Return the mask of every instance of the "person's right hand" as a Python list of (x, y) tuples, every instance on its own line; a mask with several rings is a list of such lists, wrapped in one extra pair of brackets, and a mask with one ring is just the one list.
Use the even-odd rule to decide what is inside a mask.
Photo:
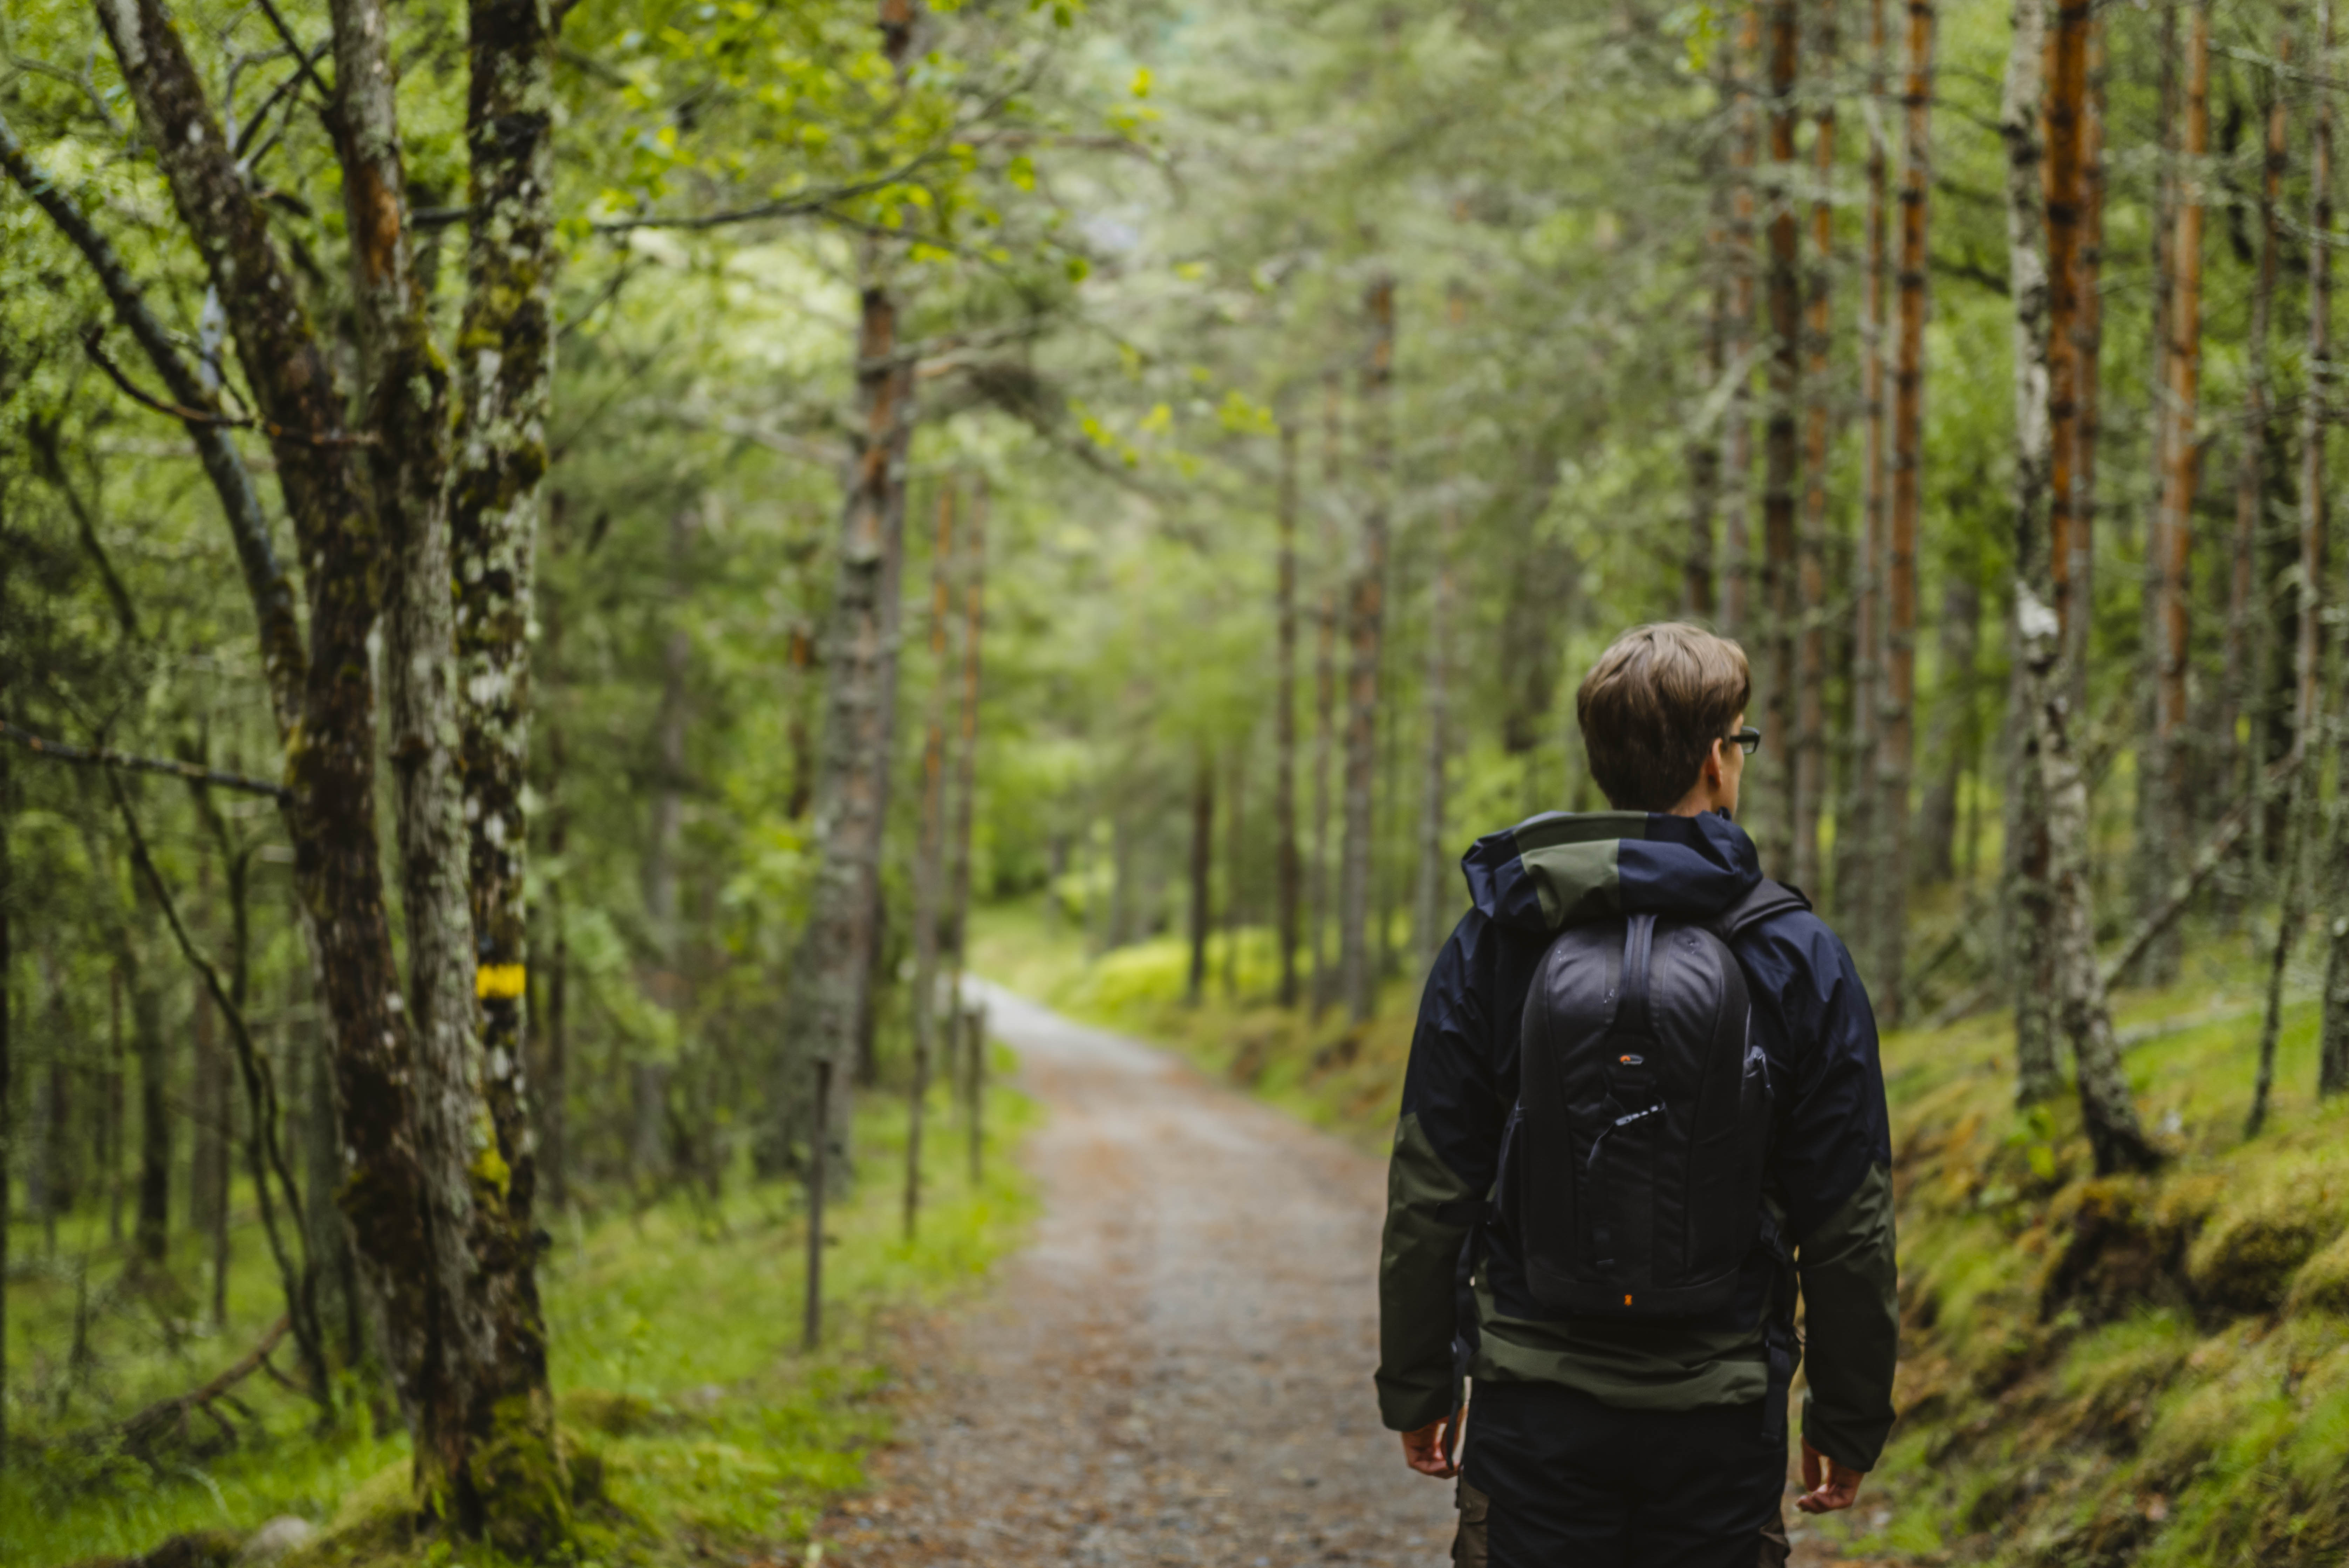
[(1802, 1477), (1806, 1491), (1796, 1502), (1797, 1509), (1806, 1513), (1817, 1514), (1848, 1509), (1855, 1503), (1866, 1472), (1847, 1466), (1819, 1452), (1806, 1440), (1803, 1443)]
[(1407, 1464), (1416, 1472), (1440, 1479), (1449, 1479), (1458, 1474), (1458, 1467), (1447, 1458), (1448, 1438), (1461, 1413), (1455, 1410), (1453, 1415), (1401, 1435)]

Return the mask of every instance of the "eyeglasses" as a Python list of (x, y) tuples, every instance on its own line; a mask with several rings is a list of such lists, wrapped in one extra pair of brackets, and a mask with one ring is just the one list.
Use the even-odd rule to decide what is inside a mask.
[(1757, 728), (1748, 726), (1731, 735), (1722, 738), (1724, 743), (1737, 746), (1746, 757), (1751, 757), (1757, 751), (1762, 739), (1762, 734)]

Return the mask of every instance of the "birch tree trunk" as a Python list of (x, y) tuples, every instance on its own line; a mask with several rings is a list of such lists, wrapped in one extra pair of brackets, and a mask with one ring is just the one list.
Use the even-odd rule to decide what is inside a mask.
[(1350, 1022), (1366, 1022), (1373, 1009), (1377, 979), (1368, 930), (1372, 902), (1373, 798), (1388, 527), (1388, 487), (1391, 445), (1386, 402), (1391, 385), (1394, 327), (1394, 284), (1383, 273), (1371, 279), (1364, 301), (1371, 334), (1363, 375), (1364, 416), (1367, 428), (1368, 498), (1362, 518), (1348, 615), (1350, 644), (1345, 784), (1345, 824), (1339, 904), (1340, 985)]
[(1905, 124), (1892, 431), (1893, 459), (1885, 563), (1887, 655), (1878, 810), (1885, 845), (1878, 909), (1877, 979), (1873, 995), (1880, 1019), (1896, 1027), (1903, 1018), (1909, 788), (1912, 768), (1917, 583), (1916, 547), (1921, 501), (1925, 325), (1927, 313), (1928, 223), (1931, 174), (1930, 118), (1935, 19), (1933, 0), (1908, 0), (1907, 69), (1903, 96)]
[(2106, 41), (2104, 19), (2091, 5), (2088, 17), (2080, 150), (2082, 213), (2076, 270), (2077, 309), (2072, 335), (2074, 394), (2076, 402), (2065, 549), (2054, 562), (2070, 608), (2062, 624), (2074, 712), (2085, 711), (2094, 603), (2094, 546), (2096, 521), (2096, 477), (2101, 431), (2100, 388), (2102, 334), (2101, 266), (2104, 250)]
[[(2047, 511), (2051, 460), (2051, 290), (2048, 255), (2052, 215), (2043, 186), (2041, 131), (2043, 72), (2048, 50), (2044, 0), (2014, 0), (2009, 59), (2002, 105), (2002, 132), (2007, 161), (2006, 210), (2009, 255), (2015, 431), (2013, 551), (2019, 580), (2036, 584), (2049, 581), (2051, 544)], [(2013, 883), (2008, 898), (2016, 913), (2012, 927), (2018, 1100), (2026, 1104), (2049, 1096), (2059, 1088), (2049, 1026), (2051, 930), (2049, 891), (2050, 838), (2035, 725), (2023, 727), (2015, 738)], [(2022, 663), (2022, 627), (2017, 624), (2015, 658)]]
[(942, 892), (947, 706), (954, 673), (949, 664), (950, 576), (953, 563), (955, 491), (949, 481), (939, 488), (932, 562), (931, 621), (928, 639), (933, 681), (925, 728), (919, 834), (916, 856), (913, 924), (915, 968), (911, 1007), (915, 1051), (913, 1083), (909, 1095), (904, 1216), (905, 1233), (909, 1240), (916, 1234), (921, 1193), (924, 1116), (935, 1055), (940, 903)]
[(1299, 1001), (1298, 947), (1302, 888), (1296, 813), (1296, 665), (1298, 624), (1296, 531), (1298, 496), (1297, 433), (1293, 424), (1284, 421), (1280, 427), (1278, 490), (1276, 506), (1278, 538), (1276, 598), (1278, 665), (1275, 701), (1275, 819), (1276, 892), (1275, 938), (1278, 952), (1278, 1002), (1283, 1008), (1294, 1008)]
[(1796, 884), (1808, 889), (1820, 886), (1819, 829), (1826, 786), (1826, 554), (1827, 546), (1827, 462), (1830, 430), (1831, 287), (1834, 231), (1833, 182), (1836, 165), (1837, 119), (1834, 80), (1838, 47), (1834, 0), (1821, 0), (1817, 13), (1816, 42), (1811, 262), (1806, 291), (1804, 461), (1805, 490), (1797, 567), (1793, 867)]
[(2016, 618), (2048, 808), (2051, 887), (2063, 1026), (2073, 1045), (2081, 1107), (2096, 1171), (2101, 1175), (2157, 1169), (2163, 1158), (2142, 1130), (2125, 1075), (2095, 956), (2085, 782), (2071, 743), (2068, 680), (2061, 669), (2061, 628), (2054, 613), (2026, 582), (2018, 580)]
[(1759, 841), (1765, 865), (1787, 865), (1795, 853), (1795, 833), (1802, 816), (1795, 662), (1797, 487), (1800, 481), (1798, 435), (1802, 310), (1795, 138), (1800, 33), (1795, 0), (1770, 0), (1768, 14), (1770, 202), (1766, 284), (1769, 335), (1768, 400), (1764, 414), (1764, 559), (1761, 581), (1763, 657), (1757, 662), (1754, 706), (1764, 712), (1761, 727), (1779, 739), (1779, 748), (1758, 754), (1747, 779), (1745, 815)]

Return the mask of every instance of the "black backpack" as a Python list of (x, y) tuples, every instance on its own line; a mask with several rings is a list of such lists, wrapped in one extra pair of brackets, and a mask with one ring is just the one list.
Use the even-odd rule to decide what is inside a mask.
[(1568, 1316), (1685, 1319), (1727, 1306), (1754, 1248), (1776, 1243), (1762, 1202), (1774, 1102), (1766, 1058), (1751, 1030), (1748, 984), (1729, 944), (1738, 932), (1772, 915), (1809, 905), (1799, 892), (1765, 879), (1736, 906), (1708, 923), (1645, 914), (1568, 927), (1552, 943), (1537, 969), (1522, 1018), (1519, 1101), (1502, 1153), (1501, 1221), (1517, 1236), (1530, 1291), (1541, 1305)]

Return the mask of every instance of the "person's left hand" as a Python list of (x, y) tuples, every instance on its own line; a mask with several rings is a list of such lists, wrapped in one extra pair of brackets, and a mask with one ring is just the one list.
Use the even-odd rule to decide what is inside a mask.
[(1449, 1436), (1461, 1413), (1456, 1409), (1452, 1415), (1416, 1429), (1401, 1433), (1407, 1464), (1416, 1472), (1440, 1479), (1449, 1479), (1458, 1474), (1458, 1467), (1447, 1458)]
[(1796, 1502), (1797, 1509), (1805, 1513), (1816, 1514), (1845, 1510), (1854, 1506), (1866, 1472), (1847, 1466), (1819, 1452), (1806, 1440), (1803, 1443), (1802, 1477), (1806, 1491)]

